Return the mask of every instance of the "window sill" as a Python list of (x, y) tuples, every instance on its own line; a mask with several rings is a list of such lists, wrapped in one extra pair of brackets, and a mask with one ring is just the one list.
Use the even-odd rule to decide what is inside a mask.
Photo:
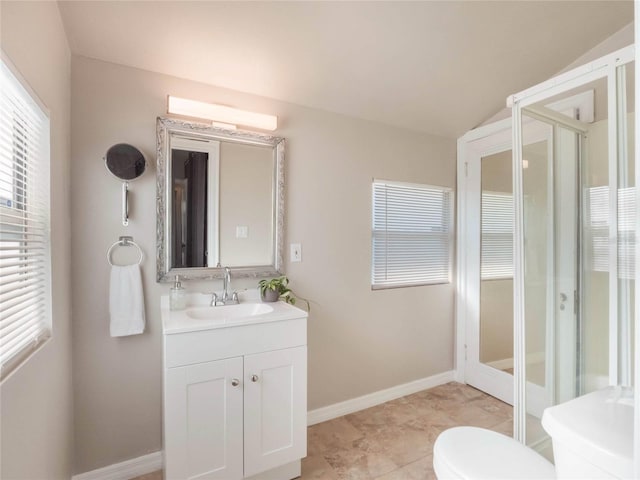
[(49, 344), (52, 338), (51, 333), (41, 339), (30, 347), (24, 349), (21, 353), (17, 355), (6, 364), (2, 366), (2, 370), (0, 373), (0, 385), (2, 385), (25, 365), (29, 362), (31, 358), (41, 351), (45, 345)]

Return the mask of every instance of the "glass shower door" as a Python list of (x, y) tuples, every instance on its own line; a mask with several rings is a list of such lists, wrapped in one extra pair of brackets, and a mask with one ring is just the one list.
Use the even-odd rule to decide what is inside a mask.
[[(543, 409), (560, 401), (575, 397), (578, 374), (579, 291), (581, 282), (578, 266), (580, 255), (580, 239), (578, 225), (580, 214), (579, 202), (580, 156), (583, 134), (546, 117), (555, 117), (556, 113), (540, 108), (523, 112), (522, 184), (523, 192), (524, 248), (524, 281), (525, 345), (524, 360), (526, 403), (526, 439), (528, 444), (547, 456), (551, 455), (550, 444), (540, 424)], [(528, 138), (533, 135), (540, 136), (540, 132), (546, 132), (547, 140), (534, 142)]]
[[(636, 216), (633, 150), (633, 112), (631, 108), (633, 64), (617, 67), (615, 75), (605, 75), (554, 97), (548, 97), (520, 108), (521, 194), (522, 249), (519, 253), (522, 278), (520, 337), (523, 351), (518, 353), (521, 370), (516, 381), (525, 409), (518, 413), (519, 437), (545, 455), (551, 456), (550, 442), (539, 421), (545, 408), (610, 385), (629, 385), (632, 379), (634, 298), (635, 256), (635, 220)], [(592, 107), (588, 112), (548, 108), (576, 95), (591, 95)], [(532, 142), (529, 136), (537, 130), (550, 132), (550, 142)]]

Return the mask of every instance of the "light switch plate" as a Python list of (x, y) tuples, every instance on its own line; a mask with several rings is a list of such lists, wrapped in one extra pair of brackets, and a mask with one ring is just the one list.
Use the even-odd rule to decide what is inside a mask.
[(236, 229), (236, 238), (247, 238), (248, 236), (248, 227), (246, 226), (237, 226)]
[(301, 244), (297, 243), (295, 244), (290, 244), (290, 261), (293, 262), (302, 262)]

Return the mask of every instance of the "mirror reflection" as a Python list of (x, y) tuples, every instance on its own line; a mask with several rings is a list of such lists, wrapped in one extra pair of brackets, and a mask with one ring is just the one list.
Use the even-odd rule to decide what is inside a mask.
[(481, 251), (480, 308), (480, 361), (488, 365), (513, 374), (513, 229), (512, 150), (507, 150), (481, 158)]
[(250, 145), (214, 140), (192, 139), (174, 135), (171, 140), (172, 186), (172, 250), (173, 268), (265, 265), (273, 263), (273, 207), (275, 162), (272, 146)]
[(284, 184), (282, 179), (283, 139), (260, 134), (224, 130), (206, 125), (160, 118), (158, 122), (158, 188), (162, 195), (159, 201), (165, 204), (164, 214), (158, 216), (159, 230), (163, 236), (158, 252), (158, 279), (162, 280), (175, 274), (183, 275), (187, 278), (208, 278), (220, 276), (214, 269), (229, 267), (242, 276), (257, 276), (277, 273), (281, 264), (282, 206)]

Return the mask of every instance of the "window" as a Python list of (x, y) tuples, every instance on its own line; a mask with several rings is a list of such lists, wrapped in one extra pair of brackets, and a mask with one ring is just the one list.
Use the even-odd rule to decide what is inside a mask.
[[(609, 268), (609, 186), (599, 186), (587, 188), (586, 205), (588, 222), (587, 227), (587, 249), (589, 256), (588, 260), (592, 271), (608, 272)], [(628, 187), (618, 189), (618, 230), (617, 234), (618, 264), (618, 279), (635, 279), (635, 220), (636, 210), (635, 187)]]
[(450, 282), (451, 272), (453, 196), (451, 188), (374, 180), (373, 185), (372, 251), (372, 285), (374, 289)]
[(49, 201), (49, 119), (32, 97), (16, 78), (6, 64), (2, 60), (0, 81), (0, 306), (0, 377), (5, 378), (8, 373), (49, 337), (51, 331)]
[(513, 197), (510, 193), (483, 191), (481, 202), (481, 279), (486, 280), (490, 279), (513, 278), (513, 232), (514, 228)]

